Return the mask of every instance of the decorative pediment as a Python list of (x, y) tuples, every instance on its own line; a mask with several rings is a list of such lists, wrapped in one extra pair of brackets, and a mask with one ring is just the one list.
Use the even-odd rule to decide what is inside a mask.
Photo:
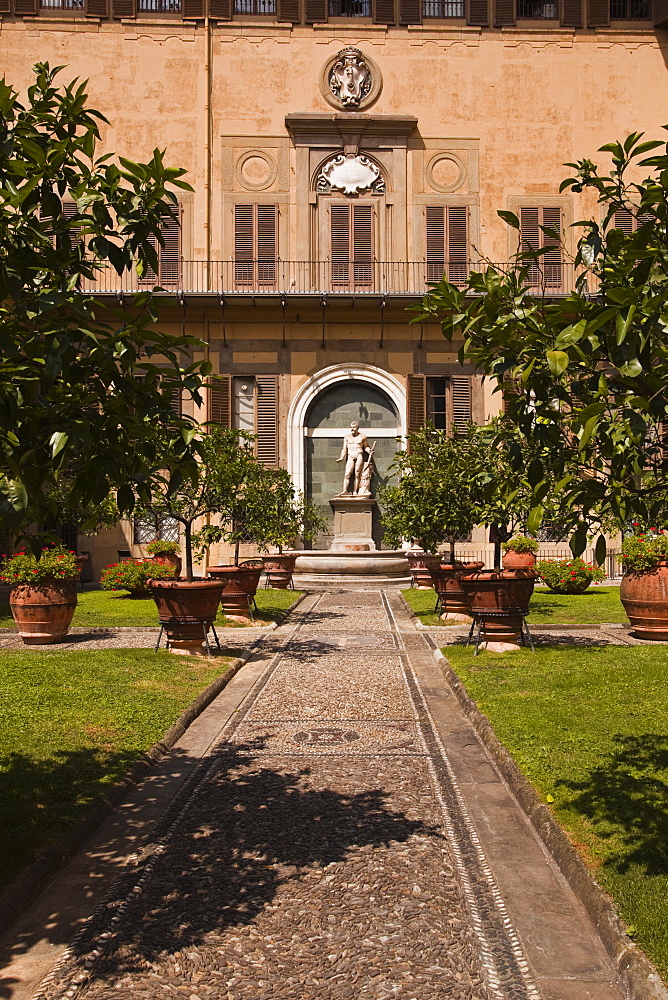
[(362, 154), (345, 154), (341, 153), (328, 160), (321, 169), (316, 180), (316, 190), (320, 193), (326, 193), (332, 190), (338, 190), (347, 195), (351, 195), (366, 191), (371, 191), (377, 193), (383, 193), (385, 189), (384, 183), (380, 169), (370, 158)]

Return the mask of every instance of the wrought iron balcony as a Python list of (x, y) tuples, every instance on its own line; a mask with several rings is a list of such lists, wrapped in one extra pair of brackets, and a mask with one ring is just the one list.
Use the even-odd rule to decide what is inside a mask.
[[(439, 262), (313, 261), (252, 260), (242, 261), (182, 261), (176, 264), (172, 261), (156, 275), (152, 273), (141, 278), (134, 274), (117, 275), (110, 267), (102, 270), (95, 282), (85, 282), (85, 290), (102, 295), (131, 293), (156, 287), (165, 295), (274, 296), (333, 296), (420, 297), (445, 274), (452, 283), (462, 285), (470, 271), (485, 271), (490, 264), (463, 260)], [(573, 290), (576, 276), (573, 265), (549, 263), (532, 269), (530, 273), (530, 286), (537, 293), (551, 297), (564, 295)], [(493, 264), (495, 268), (506, 269), (507, 264)]]

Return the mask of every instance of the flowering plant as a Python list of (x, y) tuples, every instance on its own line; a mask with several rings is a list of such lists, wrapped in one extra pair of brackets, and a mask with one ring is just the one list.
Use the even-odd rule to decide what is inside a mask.
[(179, 554), (180, 550), (180, 546), (178, 542), (157, 539), (147, 544), (146, 549), (149, 556), (159, 557), (171, 554)]
[(664, 531), (652, 528), (647, 531), (641, 531), (637, 534), (625, 538), (622, 544), (622, 559), (625, 572), (640, 573), (653, 571), (663, 561), (668, 560), (668, 535)]
[(78, 569), (75, 554), (60, 545), (49, 547), (42, 551), (39, 561), (33, 554), (22, 550), (12, 556), (5, 556), (0, 564), (0, 581), (11, 584), (40, 584), (46, 580), (59, 579), (77, 579)]
[(149, 594), (148, 582), (152, 579), (173, 579), (175, 575), (175, 566), (164, 563), (157, 563), (152, 560), (127, 560), (122, 562), (105, 567), (100, 576), (100, 588), (104, 590), (127, 590), (134, 595)]
[(539, 544), (535, 539), (528, 536), (519, 535), (515, 535), (508, 540), (502, 543), (501, 547), (504, 552), (513, 551), (520, 554), (527, 553), (537, 554), (539, 548)]
[(581, 593), (588, 588), (592, 582), (599, 583), (605, 579), (605, 572), (601, 567), (591, 563), (587, 563), (579, 557), (570, 559), (552, 560), (542, 560), (537, 563), (536, 570), (551, 591), (562, 594), (574, 594)]

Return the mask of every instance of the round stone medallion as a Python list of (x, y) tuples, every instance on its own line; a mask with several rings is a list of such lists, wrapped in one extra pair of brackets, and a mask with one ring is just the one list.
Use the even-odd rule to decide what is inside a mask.
[(270, 187), (276, 179), (277, 173), (277, 166), (275, 160), (269, 154), (262, 150), (249, 150), (238, 158), (236, 166), (236, 174), (239, 184), (248, 190), (263, 190)]
[(438, 153), (428, 162), (425, 173), (428, 184), (435, 190), (442, 192), (450, 192), (458, 190), (463, 184), (466, 176), (466, 167), (460, 157), (453, 153)]

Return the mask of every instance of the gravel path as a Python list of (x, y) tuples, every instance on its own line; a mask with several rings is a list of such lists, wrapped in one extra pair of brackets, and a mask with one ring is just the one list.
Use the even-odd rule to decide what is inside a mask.
[(293, 627), (265, 637), (268, 665), (251, 692), (152, 832), (150, 842), (136, 855), (65, 954), (34, 994), (35, 1000), (183, 997), (189, 1000), (358, 1000), (539, 1000), (541, 995), (471, 822), (452, 767), (411, 664), (410, 650), (428, 650), (428, 641), (405, 621), (397, 628), (400, 600), (375, 591), (310, 597), (289, 620)]

